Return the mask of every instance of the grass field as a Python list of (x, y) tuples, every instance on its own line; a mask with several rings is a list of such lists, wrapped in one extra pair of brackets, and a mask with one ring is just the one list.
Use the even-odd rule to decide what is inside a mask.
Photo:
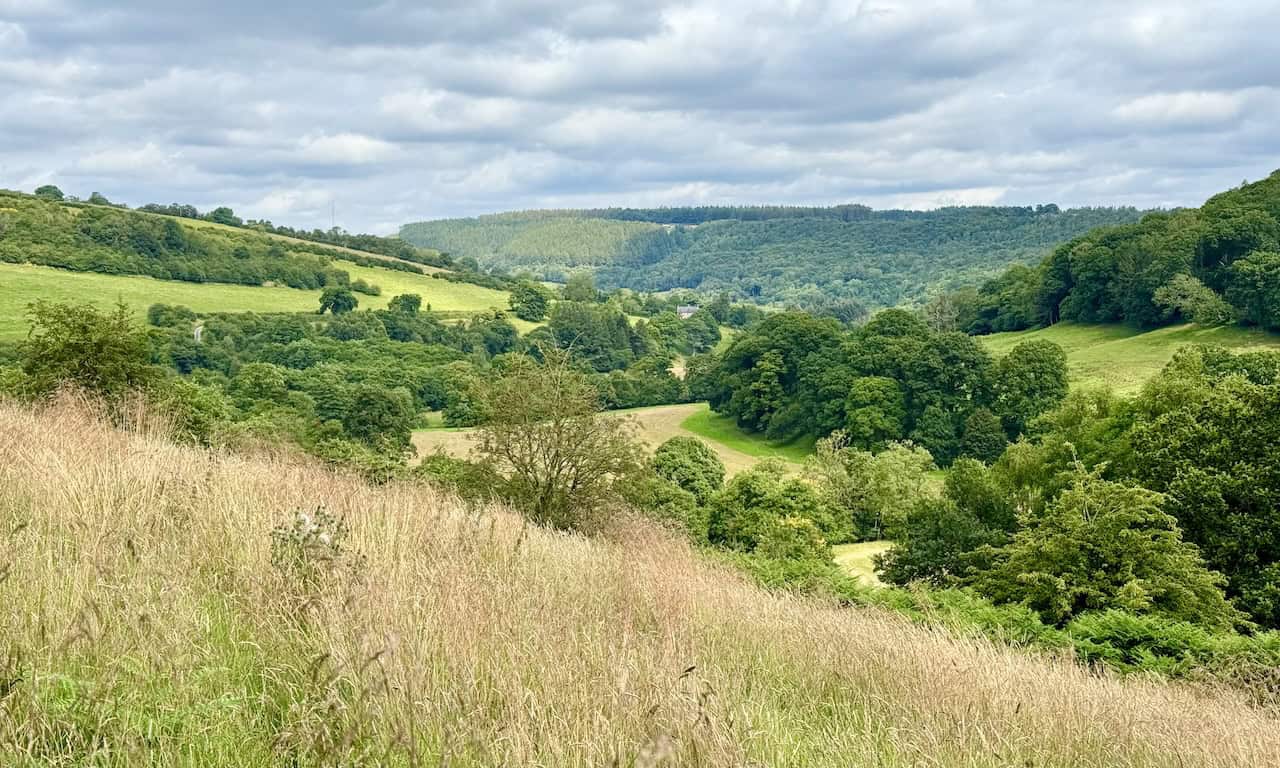
[[(741, 432), (728, 420), (710, 413), (706, 403), (693, 403), (613, 411), (616, 415), (633, 419), (636, 423), (639, 437), (652, 450), (670, 438), (681, 435), (698, 437), (715, 451), (725, 465), (727, 475), (731, 476), (753, 467), (761, 458), (774, 457), (797, 464), (801, 463), (811, 450), (812, 444), (775, 447), (758, 437)], [(434, 428), (414, 431), (413, 440), (421, 457), (441, 449), (453, 456), (466, 457), (474, 445), (472, 430)]]
[[(25, 309), (27, 304), (37, 299), (75, 303), (87, 302), (106, 307), (120, 299), (141, 315), (152, 303), (184, 304), (197, 312), (281, 312), (309, 311), (318, 308), (320, 292), (280, 287), (261, 287), (160, 280), (143, 276), (121, 276), (68, 271), (47, 267), (0, 263), (0, 340), (18, 339), (26, 332)], [(506, 307), (507, 294), (477, 286), (436, 279), (411, 273), (363, 267), (340, 261), (339, 266), (349, 271), (353, 279), (363, 278), (382, 287), (382, 296), (357, 295), (361, 308), (383, 308), (396, 293), (417, 292), (439, 312), (473, 312)]]
[(884, 585), (874, 571), (873, 557), (887, 550), (892, 544), (887, 541), (873, 541), (833, 546), (834, 561), (847, 572), (857, 577), (865, 584), (873, 586)]
[(1046, 339), (1059, 344), (1067, 352), (1070, 378), (1073, 385), (1093, 386), (1106, 385), (1121, 393), (1133, 392), (1167, 363), (1179, 347), (1188, 344), (1218, 344), (1239, 350), (1259, 348), (1280, 349), (1280, 335), (1237, 327), (1204, 328), (1192, 325), (1173, 326), (1145, 332), (1121, 325), (1086, 325), (1062, 323), (1046, 328), (1030, 331), (995, 334), (978, 338), (995, 356), (1002, 356), (1023, 340)]
[[(499, 507), (470, 508), (425, 486), (398, 483), (378, 488), (289, 455), (229, 455), (176, 446), (155, 431), (127, 434), (105, 427), (80, 407), (64, 404), (39, 413), (0, 401), (0, 637), (0, 766), (191, 766), (508, 766), (882, 766), (1089, 768), (1226, 768), (1280, 765), (1280, 719), (1227, 692), (1111, 675), (910, 624), (897, 615), (761, 591), (658, 530), (626, 523), (599, 540), (541, 530)], [(321, 506), (347, 526), (339, 548), (303, 558), (272, 558), (273, 529)]]

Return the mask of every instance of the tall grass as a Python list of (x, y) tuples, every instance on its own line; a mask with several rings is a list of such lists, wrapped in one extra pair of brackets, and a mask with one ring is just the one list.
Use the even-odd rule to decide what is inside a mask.
[[(700, 560), (687, 547), (639, 524), (624, 525), (606, 541), (530, 529), (500, 508), (471, 509), (424, 486), (373, 487), (293, 457), (224, 455), (174, 445), (140, 418), (130, 433), (104, 426), (85, 406), (64, 402), (39, 412), (0, 402), (0, 765), (336, 765), (563, 766), (618, 765), (1256, 766), (1280, 764), (1280, 721), (1224, 692), (1092, 675), (1083, 669), (917, 628), (886, 614), (767, 594)], [(272, 530), (321, 505), (350, 528), (344, 546), (312, 564), (327, 576), (304, 579), (272, 558)]]

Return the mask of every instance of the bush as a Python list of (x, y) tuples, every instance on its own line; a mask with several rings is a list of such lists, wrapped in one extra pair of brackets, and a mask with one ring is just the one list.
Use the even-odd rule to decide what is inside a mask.
[(629, 503), (648, 516), (669, 527), (679, 530), (696, 543), (706, 543), (708, 536), (708, 513), (706, 507), (698, 503), (694, 495), (668, 479), (652, 473), (642, 472), (621, 485), (621, 496)]
[(765, 527), (753, 552), (763, 557), (776, 560), (811, 560), (830, 562), (832, 557), (831, 549), (819, 530), (812, 520), (796, 516), (786, 516), (771, 521)]
[(473, 501), (483, 501), (501, 497), (504, 479), (488, 463), (474, 462), (449, 456), (440, 449), (436, 452), (424, 458), (414, 470), (414, 476), (456, 494), (461, 498)]
[(653, 458), (652, 465), (657, 474), (671, 481), (694, 496), (698, 504), (705, 505), (716, 492), (723, 486), (725, 471), (723, 463), (715, 452), (699, 439), (688, 436), (676, 436), (659, 446)]
[(735, 476), (710, 502), (709, 538), (712, 542), (743, 551), (754, 550), (770, 526), (783, 517), (798, 517), (811, 521), (828, 541), (838, 533), (838, 526), (828, 506), (810, 484), (798, 479), (784, 479), (785, 468), (777, 461), (765, 461), (752, 469)]
[(28, 311), (32, 327), (27, 339), (18, 346), (28, 395), (47, 396), (63, 385), (75, 386), (114, 402), (128, 392), (143, 389), (156, 377), (157, 370), (151, 367), (149, 344), (146, 331), (133, 325), (131, 311), (122, 303), (109, 312), (102, 312), (90, 305), (75, 305), (52, 303), (41, 300), (29, 305)]
[(187, 307), (158, 303), (150, 306), (147, 312), (147, 319), (149, 324), (156, 327), (175, 328), (180, 326), (189, 325), (197, 319), (196, 313)]

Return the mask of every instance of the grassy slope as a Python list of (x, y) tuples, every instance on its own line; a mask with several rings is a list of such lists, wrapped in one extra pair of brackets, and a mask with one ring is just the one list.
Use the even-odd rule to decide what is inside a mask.
[[(38, 298), (57, 301), (111, 304), (119, 299), (141, 314), (153, 303), (183, 304), (198, 312), (240, 312), (311, 311), (318, 306), (320, 292), (280, 287), (259, 287), (160, 280), (143, 276), (121, 276), (76, 272), (46, 267), (0, 263), (0, 341), (14, 339), (26, 333), (25, 306)], [(411, 273), (365, 267), (339, 261), (336, 265), (350, 272), (352, 279), (363, 278), (382, 287), (382, 296), (357, 295), (361, 308), (382, 308), (397, 293), (416, 292), (437, 311), (470, 312), (507, 307), (507, 293), (468, 284), (456, 283)]]
[[(117, 434), (67, 405), (40, 415), (0, 402), (0, 487), (0, 560), (11, 567), (0, 587), (1, 680), (7, 685), (0, 713), (0, 765), (417, 765), (946, 766), (1120, 767), (1280, 765), (1280, 721), (1225, 694), (1132, 679), (1126, 681), (912, 626), (877, 611), (765, 594), (655, 531), (629, 527), (602, 541), (529, 529), (501, 509), (472, 510), (427, 488), (395, 485), (380, 489), (286, 457), (225, 456), (173, 446), (161, 438)], [(348, 523), (359, 579), (328, 577), (309, 589), (270, 565), (271, 528), (320, 503)]]
[(1002, 356), (1023, 340), (1046, 339), (1059, 344), (1067, 353), (1072, 384), (1086, 386), (1107, 385), (1122, 393), (1132, 392), (1164, 366), (1180, 346), (1187, 344), (1219, 344), (1239, 350), (1254, 348), (1280, 349), (1280, 336), (1256, 330), (1233, 327), (1203, 328), (1191, 325), (1180, 325), (1144, 332), (1122, 325), (1085, 325), (1062, 323), (1043, 329), (978, 337), (995, 356)]

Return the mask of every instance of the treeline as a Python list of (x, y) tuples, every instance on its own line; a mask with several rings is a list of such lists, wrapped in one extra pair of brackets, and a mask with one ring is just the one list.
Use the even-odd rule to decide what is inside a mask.
[(543, 279), (562, 281), (577, 267), (592, 267), (603, 288), (623, 287), (641, 291), (689, 289), (710, 295), (726, 290), (739, 299), (785, 306), (810, 306), (834, 300), (853, 300), (871, 309), (923, 301), (931, 290), (977, 282), (1012, 263), (1036, 260), (1054, 246), (1099, 226), (1137, 220), (1137, 210), (1092, 208), (1063, 210), (1047, 205), (1034, 207), (962, 207), (925, 211), (872, 211), (862, 206), (725, 208), (607, 209), (588, 211), (535, 211), (404, 225), (400, 237), (419, 245), (433, 247), (476, 260), (482, 267), (509, 271), (526, 270)]
[(969, 335), (934, 331), (915, 315), (903, 310), (884, 310), (858, 329), (846, 330), (837, 323), (798, 312), (771, 315), (735, 338), (722, 354), (696, 359), (690, 362), (690, 384), (696, 396), (709, 400), (712, 410), (733, 417), (739, 427), (781, 442), (803, 437), (822, 438), (840, 430), (854, 447), (877, 451), (896, 441), (910, 440), (925, 447), (943, 466), (962, 455), (989, 461), (1000, 455), (1007, 441), (1018, 437), (1038, 414), (1055, 405), (1067, 392), (1066, 356), (1058, 346), (1044, 341), (1024, 341), (998, 362)]
[[(243, 220), (230, 207), (220, 206), (202, 214), (194, 205), (178, 203), (165, 204), (149, 203), (136, 209), (143, 212), (211, 222), (227, 226), (246, 228), (308, 241), (358, 250), (441, 268), (449, 268), (452, 262), (446, 254), (417, 248), (402, 240), (369, 234), (351, 234), (340, 228), (304, 230), (285, 226), (276, 226), (267, 220)], [(32, 193), (41, 199), (75, 205), (82, 202), (78, 197), (66, 195), (55, 185), (42, 185)], [(91, 205), (129, 209), (126, 205), (112, 202), (100, 193), (94, 191), (85, 202)]]
[(339, 227), (334, 227), (327, 230), (316, 228), (309, 230), (274, 224), (268, 220), (242, 219), (229, 207), (221, 206), (203, 214), (195, 206), (180, 203), (166, 204), (151, 203), (140, 206), (137, 210), (150, 213), (212, 222), (229, 226), (238, 227), (381, 255), (434, 267), (447, 268), (452, 267), (452, 259), (446, 254), (416, 247), (398, 238), (392, 238), (369, 234), (351, 234)]
[[(876, 210), (862, 204), (845, 204), (825, 207), (776, 205), (734, 206), (699, 206), (651, 208), (647, 209), (623, 208), (588, 209), (581, 212), (583, 216), (642, 222), (693, 225), (722, 220), (755, 221), (782, 219), (828, 219), (847, 222), (872, 219), (899, 221), (928, 217), (931, 212), (899, 209)], [(1034, 206), (1008, 207), (999, 210), (1021, 211), (1027, 214), (1055, 214), (1061, 211), (1056, 204)]]
[(1094, 230), (1059, 246), (1036, 267), (1015, 266), (975, 290), (959, 291), (939, 299), (958, 328), (974, 333), (1020, 330), (1064, 321), (1131, 324), (1143, 328), (1188, 321), (1211, 325), (1237, 322), (1280, 330), (1280, 170), (1267, 179), (1216, 195), (1199, 208), (1147, 214), (1138, 222)]

